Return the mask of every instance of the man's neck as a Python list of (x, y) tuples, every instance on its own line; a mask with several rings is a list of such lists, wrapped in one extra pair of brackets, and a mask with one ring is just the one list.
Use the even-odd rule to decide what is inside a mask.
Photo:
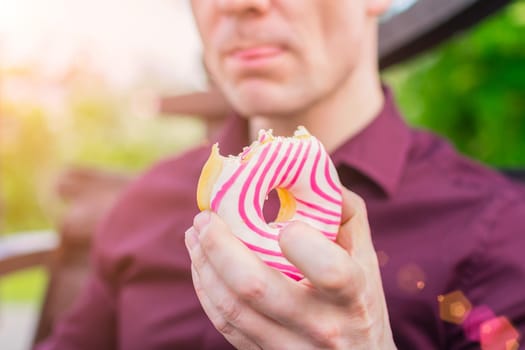
[(305, 126), (311, 134), (318, 138), (330, 153), (343, 143), (357, 134), (373, 121), (383, 107), (384, 98), (379, 79), (375, 80), (369, 79), (368, 80), (351, 82), (347, 88), (338, 90), (336, 94), (316, 105), (300, 115), (286, 118), (274, 118), (254, 117), (249, 120), (251, 139), (255, 139), (259, 129), (273, 129), (275, 135), (284, 136), (291, 136), (299, 125)]

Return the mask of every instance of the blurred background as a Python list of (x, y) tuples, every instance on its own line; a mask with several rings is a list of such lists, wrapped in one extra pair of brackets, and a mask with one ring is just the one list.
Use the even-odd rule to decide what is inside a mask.
[[(186, 0), (0, 0), (0, 235), (9, 236), (24, 232), (54, 229), (64, 210), (64, 205), (55, 192), (56, 179), (65, 168), (72, 165), (98, 167), (124, 174), (138, 174), (159, 159), (181, 152), (202, 141), (206, 134), (202, 121), (181, 115), (159, 116), (156, 102), (160, 96), (173, 95), (206, 89), (206, 80), (201, 64), (200, 47)], [(433, 130), (451, 140), (461, 152), (497, 168), (525, 168), (525, 0), (517, 0), (496, 14), (429, 52), (384, 72), (384, 79), (393, 89), (403, 112), (411, 125)], [(0, 279), (0, 343), (16, 347), (8, 336), (31, 328), (47, 281), (44, 269), (31, 269)], [(402, 1), (400, 7), (409, 6), (410, 1)]]

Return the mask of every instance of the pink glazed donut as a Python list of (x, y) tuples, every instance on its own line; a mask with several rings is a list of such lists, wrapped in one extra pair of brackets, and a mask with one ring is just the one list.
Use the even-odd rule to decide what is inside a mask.
[[(278, 241), (280, 230), (292, 221), (302, 221), (317, 229), (330, 239), (335, 240), (341, 222), (342, 200), (342, 187), (335, 168), (322, 144), (303, 127), (299, 127), (293, 137), (274, 137), (271, 131), (260, 130), (258, 139), (237, 156), (221, 157), (217, 143), (212, 147), (211, 154), (202, 170), (197, 189), (197, 200), (200, 210), (211, 210), (218, 214), (230, 227), (233, 233), (268, 265), (279, 270), (293, 279), (299, 280), (303, 278), (301, 271), (294, 266), (283, 256)], [(269, 193), (276, 189), (280, 202), (279, 214), (274, 222), (268, 223), (264, 220), (262, 208)]]

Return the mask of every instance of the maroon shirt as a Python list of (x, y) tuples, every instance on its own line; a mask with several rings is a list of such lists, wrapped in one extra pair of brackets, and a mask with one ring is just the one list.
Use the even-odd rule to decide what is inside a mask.
[[(332, 156), (344, 185), (366, 199), (373, 236), (382, 268), (383, 282), (396, 344), (401, 349), (479, 349), (480, 325), (497, 317), (506, 317), (520, 333), (525, 332), (525, 190), (497, 173), (459, 155), (445, 142), (432, 134), (410, 129), (402, 120), (387, 90), (385, 105), (379, 116), (366, 129), (337, 149)], [(211, 150), (209, 144), (157, 165), (131, 186), (111, 213), (97, 236), (93, 257), (94, 272), (76, 305), (56, 328), (53, 337), (40, 349), (126, 349), (231, 349), (231, 345), (215, 330), (201, 308), (193, 289), (189, 270), (190, 260), (184, 245), (184, 234), (198, 211), (195, 198), (196, 186), (200, 171)], [(219, 141), (223, 154), (237, 154), (248, 142), (246, 121), (233, 117)], [(469, 302), (451, 304), (459, 294), (448, 294), (460, 290)], [(277, 205), (273, 200), (264, 210), (275, 212)]]

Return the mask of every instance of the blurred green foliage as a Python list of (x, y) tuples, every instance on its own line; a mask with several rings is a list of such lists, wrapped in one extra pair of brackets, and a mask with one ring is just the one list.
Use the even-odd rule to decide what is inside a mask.
[(7, 233), (52, 227), (63, 208), (54, 191), (55, 183), (58, 176), (68, 165), (78, 165), (98, 167), (122, 172), (137, 173), (160, 158), (177, 153), (199, 141), (204, 136), (204, 127), (197, 120), (181, 117), (167, 118), (130, 112), (129, 106), (134, 104), (134, 101), (116, 96), (108, 91), (77, 91), (73, 90), (66, 100), (64, 115), (55, 115), (44, 107), (25, 102), (21, 103), (0, 100), (0, 198), (3, 203), (0, 218), (0, 232)]
[[(50, 168), (50, 163), (56, 150), (51, 133), (45, 120), (42, 110), (37, 108), (3, 104), (0, 128), (0, 177), (1, 181), (0, 185), (1, 195), (0, 199), (4, 202), (2, 211), (4, 224), (3, 228), (7, 229), (26, 228), (37, 228), (49, 225), (49, 218), (44, 215), (41, 205), (37, 201), (38, 184), (42, 182), (44, 170)], [(17, 117), (9, 118), (8, 115)]]
[(430, 53), (388, 71), (385, 76), (395, 90), (400, 107), (410, 122), (414, 125), (432, 130), (450, 139), (461, 152), (494, 166), (508, 168), (525, 166), (525, 1), (521, 0), (512, 2), (508, 7), (471, 30), (446, 43)]
[(48, 282), (47, 270), (43, 267), (37, 267), (20, 271), (16, 273), (5, 276), (0, 280), (0, 300), (3, 301), (25, 303), (30, 301), (38, 305), (45, 296), (45, 288)]

